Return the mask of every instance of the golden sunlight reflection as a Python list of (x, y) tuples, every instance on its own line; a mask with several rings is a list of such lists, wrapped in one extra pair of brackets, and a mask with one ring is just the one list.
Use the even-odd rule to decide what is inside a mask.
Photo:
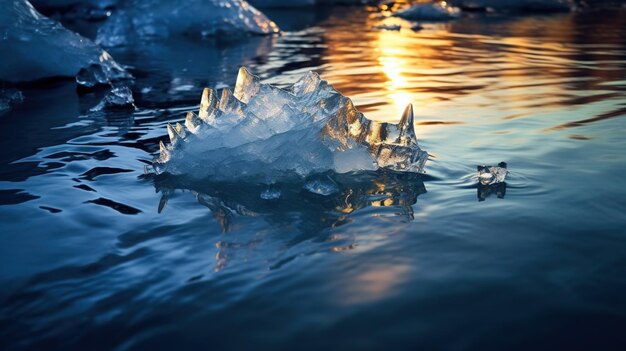
[(394, 265), (386, 265), (373, 267), (346, 279), (342, 284), (342, 294), (344, 298), (338, 301), (342, 304), (350, 305), (354, 304), (369, 303), (385, 298), (391, 297), (398, 286), (405, 281), (411, 268), (408, 264), (396, 264)]
[(429, 45), (419, 45), (420, 40), (409, 34), (399, 32), (381, 31), (377, 36), (374, 44), (375, 50), (378, 54), (378, 63), (387, 80), (384, 84), (387, 98), (393, 104), (396, 113), (388, 116), (392, 120), (400, 117), (407, 104), (413, 103), (416, 111), (419, 115), (419, 110), (424, 109), (430, 103), (434, 102), (437, 98), (433, 94), (419, 91), (420, 79), (419, 74), (416, 78), (415, 73), (427, 72), (434, 68), (429, 65), (430, 61), (421, 57), (428, 57), (438, 54), (433, 51), (450, 45), (447, 41), (437, 40), (438, 44), (436, 49)]

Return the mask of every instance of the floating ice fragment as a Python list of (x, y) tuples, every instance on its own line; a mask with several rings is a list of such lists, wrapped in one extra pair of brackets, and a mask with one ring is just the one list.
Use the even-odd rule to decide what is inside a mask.
[(316, 194), (326, 196), (333, 194), (339, 191), (339, 187), (330, 177), (326, 176), (317, 177), (306, 182), (303, 187), (310, 192)]
[(23, 102), (24, 98), (22, 92), (16, 89), (11, 88), (7, 89), (0, 89), (0, 113), (10, 109), (12, 105), (18, 104)]
[(160, 156), (153, 161), (155, 173), (185, 174), (197, 178), (229, 179), (246, 177), (271, 181), (294, 176), (302, 177), (331, 170), (338, 173), (385, 168), (393, 171), (423, 173), (428, 154), (419, 148), (414, 128), (413, 105), (408, 105), (398, 124), (371, 121), (356, 109), (349, 98), (342, 95), (315, 73), (309, 72), (288, 89), (280, 89), (268, 84), (261, 84), (260, 79), (241, 67), (234, 92), (225, 88), (219, 98), (216, 90), (204, 89), (198, 114), (188, 113), (185, 124), (176, 130), (169, 126), (170, 146), (161, 145)]
[(416, 23), (412, 25), (411, 30), (417, 32), (417, 31), (421, 31), (424, 27), (420, 24), (418, 23)]
[(260, 197), (261, 199), (266, 200), (275, 200), (279, 199), (281, 195), (281, 190), (277, 189), (271, 187), (261, 192)]
[(377, 26), (373, 26), (372, 29), (377, 30), (381, 30), (396, 31), (400, 31), (401, 27), (401, 25), (375, 25)]
[(100, 79), (108, 81), (129, 76), (108, 54), (91, 41), (65, 28), (60, 24), (38, 13), (27, 0), (0, 0), (0, 51), (2, 55), (2, 63), (0, 67), (0, 80), (15, 82), (22, 81), (27, 81), (51, 77), (74, 77), (80, 69), (92, 65), (101, 67), (104, 76)]
[(437, 3), (422, 3), (414, 5), (411, 7), (394, 13), (393, 16), (403, 18), (409, 20), (414, 20), (437, 21), (448, 20), (456, 18), (460, 15), (460, 9), (449, 5), (444, 1)]
[(123, 2), (120, 9), (113, 14), (98, 30), (96, 42), (106, 47), (125, 46), (132, 45), (138, 42), (166, 38), (174, 34), (182, 34), (200, 37), (226, 35), (230, 37), (244, 33), (265, 35), (279, 32), (279, 28), (261, 12), (244, 0), (186, 0), (178, 1), (156, 0), (129, 0)]
[(496, 166), (477, 166), (478, 176), (479, 182), (483, 185), (487, 185), (504, 182), (507, 174), (508, 174), (507, 165), (505, 162), (501, 162)]
[[(119, 87), (115, 87), (110, 90), (98, 105), (91, 109), (92, 112), (107, 110), (135, 109), (134, 103), (134, 99), (132, 93), (129, 87), (124, 86)], [(171, 141), (175, 142), (174, 137)]]

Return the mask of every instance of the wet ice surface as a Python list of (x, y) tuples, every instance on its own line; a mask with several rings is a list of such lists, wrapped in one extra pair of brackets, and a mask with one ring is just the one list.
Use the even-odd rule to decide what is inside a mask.
[(199, 0), (173, 1), (159, 0), (129, 0), (120, 5), (98, 30), (96, 42), (106, 47), (128, 46), (141, 42), (163, 40), (171, 36), (182, 35), (194, 36), (198, 38), (209, 37), (223, 37), (227, 40), (232, 40), (239, 36), (244, 36), (248, 34), (266, 35), (280, 32), (278, 26), (259, 11), (244, 0), (211, 0), (205, 1)]
[(344, 96), (313, 72), (308, 72), (286, 90), (267, 84), (262, 84), (259, 78), (243, 67), (239, 71), (234, 91), (224, 88), (218, 98), (218, 92), (208, 88), (204, 89), (198, 114), (188, 112), (184, 124), (167, 125), (170, 145), (161, 144), (159, 155), (155, 160), (153, 169), (157, 173), (168, 173), (208, 179), (263, 179), (269, 183), (294, 176), (304, 177), (310, 174), (331, 170), (341, 173), (374, 170), (382, 168), (400, 172), (423, 173), (428, 154), (419, 148), (415, 130), (412, 104), (408, 105), (398, 123), (382, 123), (369, 120), (355, 108), (351, 100)]
[[(327, 11), (291, 11), (282, 19), (267, 12), (287, 32), (281, 37), (253, 37), (237, 42), (178, 40), (111, 50), (117, 61), (133, 66), (136, 111), (90, 112), (107, 91), (77, 92), (74, 81), (19, 88), (26, 100), (0, 116), (0, 241), (0, 344), (3, 349), (133, 349), (302, 349), (429, 349), (530, 350), (549, 343), (557, 348), (623, 350), (626, 307), (623, 302), (626, 242), (622, 239), (626, 213), (624, 116), (626, 54), (623, 10), (530, 17), (475, 14), (444, 23), (424, 22), (422, 31), (371, 31), (381, 20), (366, 9), (349, 11), (341, 7)], [(143, 168), (168, 138), (166, 124), (184, 123), (187, 111), (197, 110), (203, 87), (233, 87), (240, 65), (259, 74), (263, 82), (286, 88), (311, 69), (319, 73), (370, 119), (396, 123), (407, 103), (412, 102), (420, 145), (431, 153), (426, 176), (398, 178), (382, 171), (330, 176), (339, 191), (327, 196), (311, 193), (300, 183), (275, 184), (282, 196), (271, 201), (260, 198), (269, 185), (258, 182), (222, 182), (144, 175)], [(484, 186), (478, 182), (476, 165), (494, 165), (506, 160), (511, 172), (502, 183)], [(385, 19), (406, 27), (411, 24), (398, 18)]]
[(0, 15), (0, 50), (3, 54), (0, 70), (0, 81), (19, 82), (60, 76), (73, 77), (83, 68), (93, 65), (99, 67), (102, 72), (102, 78), (104, 82), (128, 77), (127, 73), (104, 51), (90, 40), (79, 35), (65, 28), (60, 24), (40, 14), (26, 0), (2, 0), (0, 4), (2, 8)]

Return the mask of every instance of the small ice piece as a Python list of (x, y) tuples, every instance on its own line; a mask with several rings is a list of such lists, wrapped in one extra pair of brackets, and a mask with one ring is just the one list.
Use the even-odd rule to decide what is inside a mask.
[[(81, 69), (92, 65), (100, 66), (104, 75), (101, 79), (109, 81), (122, 77), (131, 77), (128, 73), (115, 62), (108, 53), (91, 41), (65, 28), (61, 24), (42, 15), (26, 0), (0, 0), (0, 51), (2, 55), (2, 63), (0, 67), (0, 80), (12, 82), (28, 81), (51, 77), (74, 77)], [(82, 74), (80, 79), (82, 82), (86, 75)]]
[(302, 187), (312, 193), (319, 195), (326, 196), (333, 194), (339, 191), (339, 187), (330, 177), (326, 176), (316, 177), (307, 181)]
[(437, 3), (422, 3), (414, 5), (411, 7), (394, 13), (393, 16), (403, 18), (409, 20), (440, 21), (457, 18), (460, 14), (460, 9), (449, 5), (444, 1)]
[(98, 30), (96, 42), (106, 47), (129, 46), (141, 42), (164, 39), (175, 34), (195, 36), (199, 38), (224, 35), (229, 38), (237, 35), (256, 34), (264, 35), (278, 33), (279, 27), (261, 12), (244, 0), (183, 0), (179, 1), (159, 0), (128, 0), (121, 3), (120, 7)]
[(477, 166), (478, 176), (479, 182), (483, 185), (487, 185), (504, 182), (507, 174), (508, 174), (507, 165), (505, 162), (501, 162), (496, 166)]
[(0, 89), (0, 113), (9, 110), (13, 105), (21, 103), (24, 101), (24, 97), (21, 91), (13, 88), (7, 89)]
[(98, 105), (91, 109), (92, 112), (107, 110), (123, 110), (128, 109), (135, 110), (134, 99), (132, 93), (129, 87), (123, 86), (112, 88), (105, 96)]
[(401, 27), (401, 25), (388, 25), (382, 24), (384, 25), (377, 25), (372, 27), (372, 29), (377, 30), (399, 31), (400, 31)]
[(417, 32), (417, 31), (421, 31), (424, 27), (419, 23), (416, 23), (412, 25), (411, 30)]
[(282, 193), (279, 189), (276, 189), (272, 187), (269, 187), (269, 188), (265, 190), (260, 194), (260, 198), (264, 200), (275, 200), (279, 199)]
[(358, 171), (371, 171), (383, 168), (398, 172), (423, 173), (428, 154), (419, 147), (415, 132), (412, 104), (408, 105), (398, 123), (383, 123), (370, 120), (357, 110), (350, 99), (342, 95), (314, 72), (310, 72), (285, 90), (263, 83), (242, 66), (233, 91), (225, 87), (221, 93), (208, 88), (203, 91), (198, 115), (190, 111), (180, 131), (169, 128), (170, 144), (161, 146), (160, 154), (153, 162), (155, 172), (177, 175), (188, 175), (194, 178), (211, 178), (215, 180), (238, 178), (256, 179), (260, 177), (272, 182), (290, 179), (294, 176), (304, 178), (312, 174), (332, 171), (339, 173)]

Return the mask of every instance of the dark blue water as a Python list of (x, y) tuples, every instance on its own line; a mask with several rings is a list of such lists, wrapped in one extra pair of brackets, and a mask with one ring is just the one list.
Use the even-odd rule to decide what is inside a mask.
[[(423, 31), (413, 32), (401, 20), (384, 20), (406, 26), (399, 32), (371, 31), (381, 20), (366, 8), (340, 7), (320, 10), (267, 12), (287, 31), (281, 37), (198, 42), (185, 37), (111, 52), (119, 62), (133, 66), (136, 113), (99, 114), (89, 112), (101, 93), (78, 94), (74, 82), (62, 81), (24, 88), (25, 103), (0, 118), (0, 349), (13, 350), (334, 349), (514, 350), (559, 349), (625, 350), (626, 335), (626, 9), (589, 10), (578, 13), (540, 16), (471, 15), (450, 23), (425, 23)], [(397, 121), (406, 102), (414, 102), (419, 143), (431, 154), (425, 177), (400, 177), (389, 172), (339, 176), (340, 193), (326, 198), (307, 194), (295, 185), (285, 184), (281, 201), (269, 203), (259, 199), (260, 184), (189, 182), (181, 178), (145, 176), (142, 171), (166, 136), (166, 123), (180, 121), (187, 111), (197, 108), (202, 87), (232, 86), (242, 64), (269, 82), (286, 86), (311, 68), (321, 74), (371, 118)], [(475, 166), (508, 161), (510, 173), (505, 185), (488, 188), (476, 186)]]

